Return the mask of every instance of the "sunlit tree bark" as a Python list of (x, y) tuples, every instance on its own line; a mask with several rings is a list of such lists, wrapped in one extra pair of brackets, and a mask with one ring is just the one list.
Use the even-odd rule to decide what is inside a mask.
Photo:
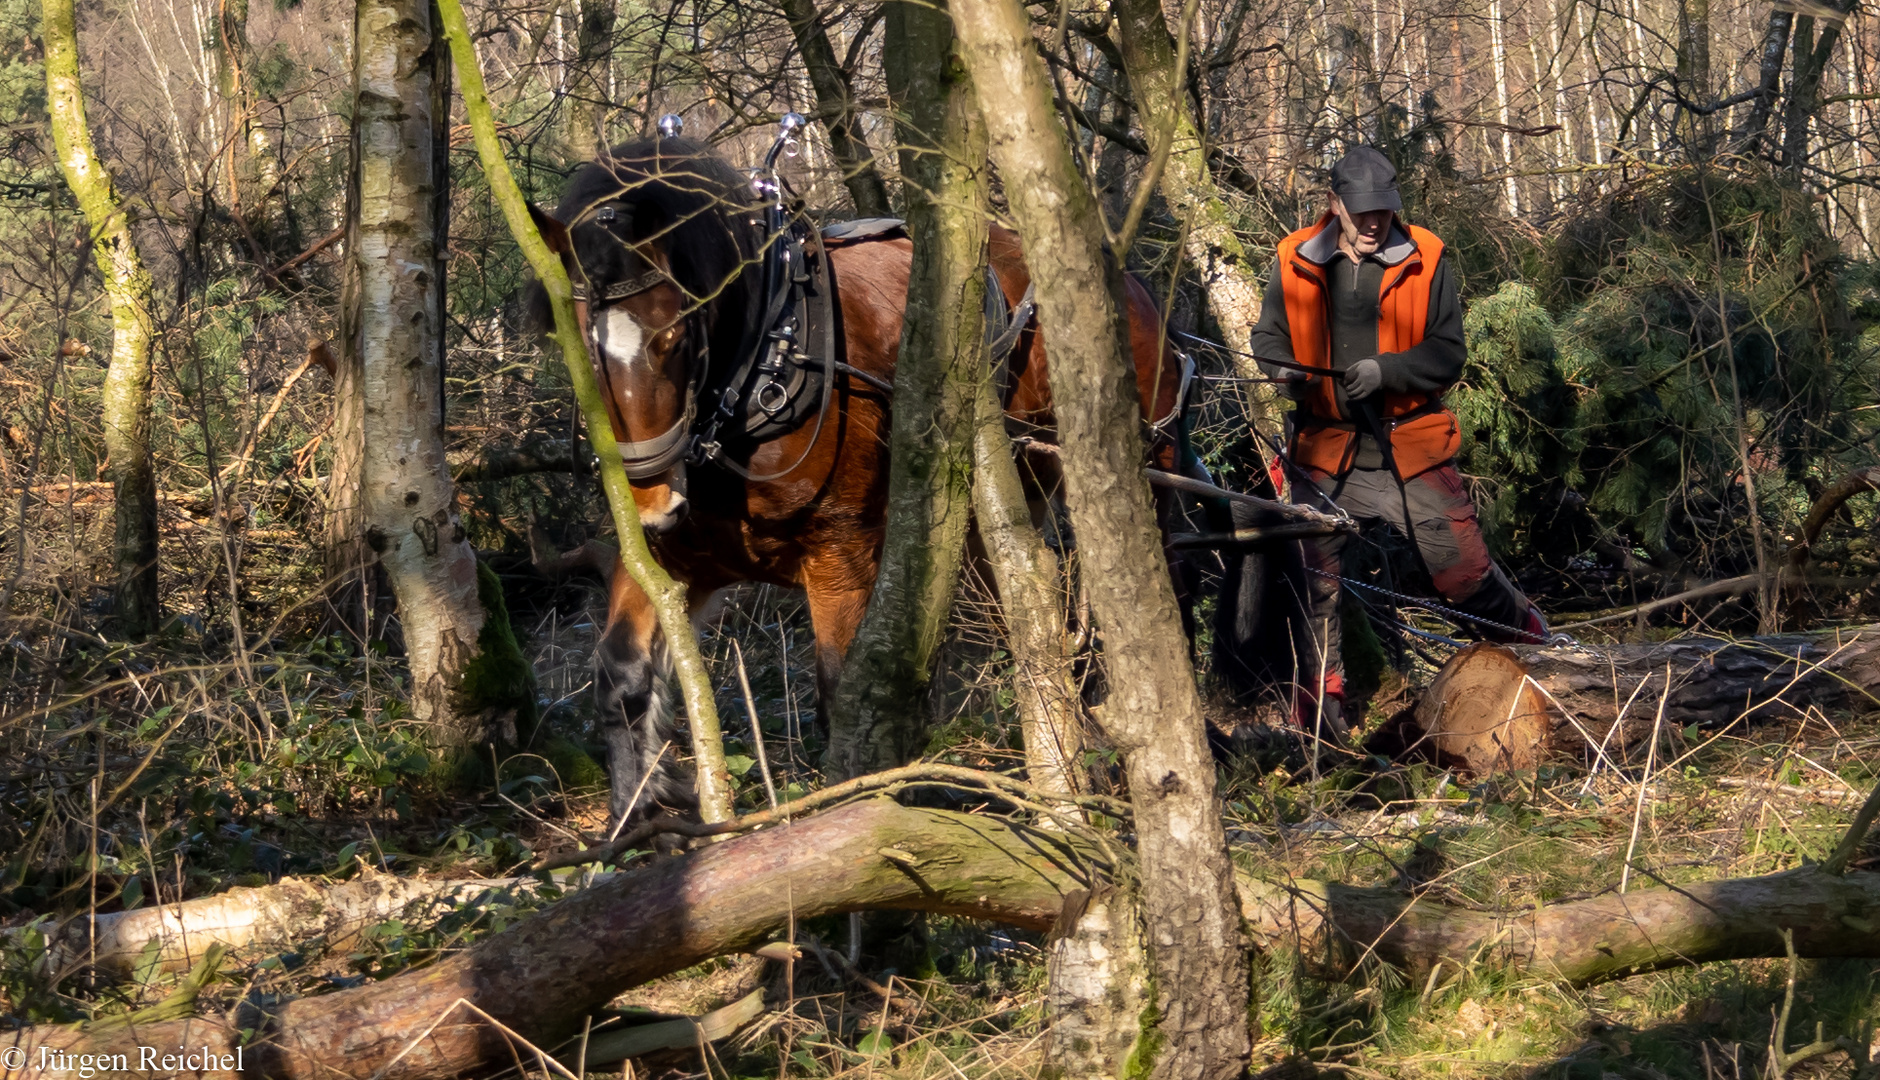
[(953, 14), (1036, 287), (1065, 466), (1069, 508), (1085, 584), (1103, 642), (1109, 692), (1100, 722), (1124, 756), (1138, 836), (1141, 900), (1154, 984), (1160, 1048), (1138, 1047), (1156, 1077), (1235, 1077), (1244, 1071), (1249, 1053), (1247, 957), (1194, 677), (1145, 476), (1134, 380), (1122, 312), (1123, 273), (1104, 248), (1094, 198), (1080, 177), (1066, 134), (1053, 117), (1051, 85), (1033, 44), (1029, 19), (1015, 0), (954, 0)]
[(1079, 793), (1087, 788), (1080, 759), (1084, 744), (1077, 689), (1072, 668), (1074, 646), (1069, 635), (1058, 559), (1033, 523), (998, 399), (988, 378), (981, 383), (975, 419), (973, 494), (974, 514), (999, 594), (1001, 616), (1015, 667), (1014, 686), (1030, 782), (1047, 791)]
[(435, 28), (430, 0), (361, 0), (355, 14), (355, 117), (352, 173), (354, 216), (346, 255), (353, 284), (343, 316), (342, 344), (357, 355), (362, 408), (362, 500), (366, 539), (394, 590), (411, 677), (410, 696), (413, 714), (453, 741), (481, 741), (477, 719), (456, 709), (455, 693), (475, 650), (484, 615), (479, 601), (475, 552), (465, 539), (446, 462), (443, 435), (443, 251), (438, 241), (449, 142), (437, 133), (448, 117), (448, 52)]
[[(1177, 49), (1159, 0), (1114, 0), (1112, 9), (1119, 26), (1118, 40), (1137, 109), (1152, 140), (1166, 139), (1171, 143), (1160, 184), (1170, 212), (1184, 228), (1185, 253), (1206, 287), (1210, 308), (1227, 346), (1244, 352), (1260, 310), (1263, 291), (1254, 275), (1251, 254), (1234, 231), (1232, 213), (1220, 195), (1208, 167), (1207, 150), (1177, 62)], [(1249, 357), (1241, 361), (1244, 376), (1259, 377)]]
[(74, 0), (43, 0), (41, 27), (51, 128), (61, 170), (84, 215), (112, 317), (112, 349), (101, 396), (103, 433), (115, 498), (114, 560), (116, 575), (115, 610), (119, 630), (131, 638), (141, 637), (155, 630), (160, 617), (156, 485), (151, 449), (152, 339), (152, 280), (136, 248), (128, 212), (92, 141), (80, 79)]
[(985, 371), (984, 304), (986, 248), (985, 139), (968, 74), (953, 48), (950, 19), (943, 8), (894, 0), (886, 16), (885, 62), (897, 111), (908, 224), (915, 244), (902, 337), (895, 369), (886, 535), (880, 572), (831, 705), (830, 761), (836, 774), (854, 775), (896, 765), (917, 753), (932, 666), (956, 585), (970, 511), (974, 400)]

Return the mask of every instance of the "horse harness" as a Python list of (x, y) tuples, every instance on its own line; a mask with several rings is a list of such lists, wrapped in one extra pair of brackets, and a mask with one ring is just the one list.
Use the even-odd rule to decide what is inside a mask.
[[(685, 411), (672, 428), (648, 440), (621, 440), (618, 445), (629, 478), (656, 477), (683, 458), (694, 464), (715, 463), (751, 481), (775, 480), (795, 470), (802, 458), (776, 473), (754, 476), (725, 452), (728, 444), (748, 445), (780, 437), (813, 420), (825, 422), (836, 376), (845, 375), (883, 393), (892, 393), (892, 384), (837, 359), (839, 327), (834, 275), (827, 253), (832, 246), (905, 238), (905, 222), (895, 218), (869, 218), (832, 224), (814, 232), (802, 222), (773, 219), (764, 247), (763, 316), (726, 371), (711, 369), (708, 308), (701, 304), (688, 316), (695, 355)], [(1036, 312), (1030, 287), (1017, 305), (1010, 304), (990, 267), (986, 268), (986, 337), (1001, 401), (1009, 395), (1013, 381), (1009, 360), (1019, 339)], [(575, 300), (617, 301), (671, 280), (666, 272), (655, 268), (595, 291), (577, 283)]]

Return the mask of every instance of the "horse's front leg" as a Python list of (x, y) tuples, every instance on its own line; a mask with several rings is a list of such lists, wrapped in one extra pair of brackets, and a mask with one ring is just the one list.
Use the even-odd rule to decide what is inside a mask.
[(617, 566), (611, 580), (607, 621), (595, 650), (594, 689), (599, 723), (607, 751), (611, 785), (610, 820), (615, 823), (644, 814), (657, 804), (683, 809), (695, 808), (697, 799), (681, 765), (670, 694), (672, 662), (652, 603), (622, 566)]
[(847, 651), (867, 610), (880, 560), (871, 549), (827, 556), (807, 562), (801, 576), (815, 639), (815, 675), (818, 694), (816, 717), (822, 731), (833, 739), (843, 734), (830, 725), (830, 709), (843, 669)]

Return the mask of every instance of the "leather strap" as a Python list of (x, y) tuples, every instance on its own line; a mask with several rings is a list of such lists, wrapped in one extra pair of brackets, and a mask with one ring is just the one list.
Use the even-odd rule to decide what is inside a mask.
[(584, 283), (573, 283), (572, 288), (572, 298), (578, 301), (614, 301), (644, 292), (670, 279), (664, 271), (654, 268), (639, 275), (611, 285), (597, 293), (591, 293)]

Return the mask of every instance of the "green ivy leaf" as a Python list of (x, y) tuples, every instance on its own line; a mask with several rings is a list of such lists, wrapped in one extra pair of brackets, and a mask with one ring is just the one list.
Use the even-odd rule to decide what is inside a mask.
[(856, 1043), (858, 1052), (871, 1056), (885, 1055), (892, 1051), (894, 1044), (891, 1038), (880, 1028), (873, 1028)]

